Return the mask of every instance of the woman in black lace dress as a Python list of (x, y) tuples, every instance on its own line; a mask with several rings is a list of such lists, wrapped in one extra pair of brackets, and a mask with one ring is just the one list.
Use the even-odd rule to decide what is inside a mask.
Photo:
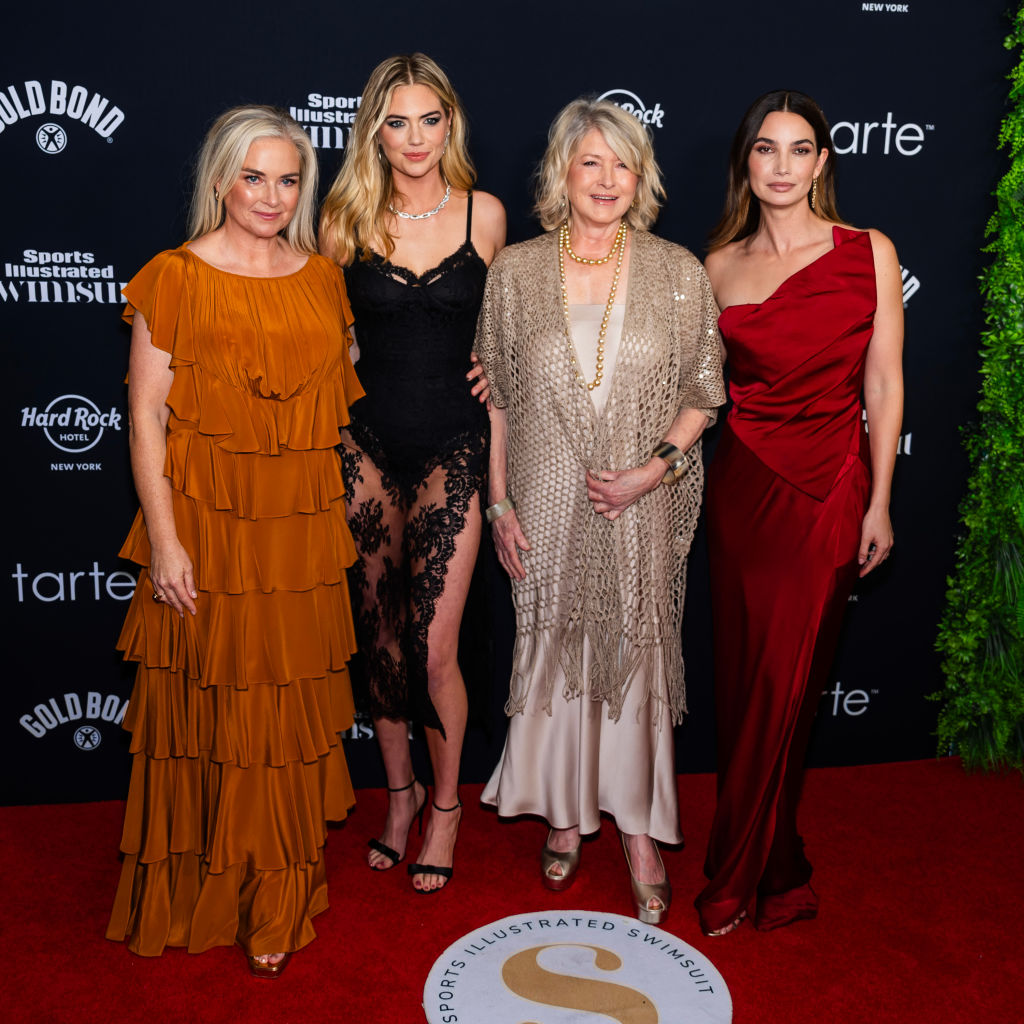
[(466, 149), (466, 125), (459, 101), (442, 69), (427, 56), (416, 54), (387, 59), (374, 70), (364, 90), (343, 165), (325, 203), (321, 226), (321, 249), (343, 266), (354, 316), (359, 376), (367, 395), (353, 407), (351, 424), (341, 437), (350, 526), (361, 558), (349, 574), (358, 604), (356, 626), (369, 677), (371, 712), (384, 759), (390, 800), (381, 838), (370, 840), (369, 867), (387, 871), (403, 860), (410, 827), (426, 805), (426, 788), (414, 777), (408, 739), (408, 718), (424, 723), (435, 781), (432, 811), (418, 858), (408, 869), (417, 891), (435, 892), (450, 880), (460, 812), (458, 777), (467, 710), (466, 692), (457, 660), (458, 632), (481, 535), (480, 503), (487, 462), (487, 415), (466, 382), (487, 267), (505, 240), (505, 213), (498, 199), (471, 189), (476, 175)]

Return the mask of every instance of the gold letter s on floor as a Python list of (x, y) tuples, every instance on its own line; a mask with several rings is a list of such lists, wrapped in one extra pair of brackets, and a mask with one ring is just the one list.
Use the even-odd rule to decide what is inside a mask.
[[(658, 1024), (659, 1016), (656, 1008), (644, 993), (624, 985), (552, 972), (540, 966), (537, 959), (545, 949), (576, 947), (594, 952), (594, 965), (605, 971), (619, 970), (622, 960), (608, 949), (580, 944), (553, 944), (530, 948), (510, 956), (503, 965), (502, 976), (507, 987), (523, 998), (546, 1005), (600, 1013), (623, 1024)], [(523, 1022), (523, 1024), (539, 1024), (539, 1022)]]

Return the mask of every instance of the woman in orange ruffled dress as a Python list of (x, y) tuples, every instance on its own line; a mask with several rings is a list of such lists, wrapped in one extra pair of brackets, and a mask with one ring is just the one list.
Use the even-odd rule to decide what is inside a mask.
[(140, 667), (126, 720), (134, 759), (122, 844), (124, 864), (107, 935), (142, 955), (159, 955), (168, 944), (195, 952), (238, 942), (254, 975), (278, 978), (291, 954), (315, 938), (311, 918), (328, 907), (323, 855), (327, 820), (344, 818), (354, 799), (339, 734), (351, 725), (353, 711), (347, 664), (354, 645), (345, 569), (354, 559), (336, 445), (351, 402), (363, 394), (348, 356), (350, 313), (341, 271), (315, 252), (314, 210), (318, 161), (306, 135), (283, 110), (255, 106), (230, 109), (211, 127), (199, 156), (188, 243), (155, 256), (125, 288), (132, 331), (129, 377), (131, 463), (142, 510), (121, 553), (143, 566), (118, 646)]

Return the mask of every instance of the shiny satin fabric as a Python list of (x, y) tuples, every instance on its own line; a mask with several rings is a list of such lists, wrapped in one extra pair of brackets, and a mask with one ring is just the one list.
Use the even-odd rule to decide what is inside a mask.
[(733, 406), (708, 476), (707, 518), (713, 606), (718, 757), (718, 803), (704, 869), (709, 882), (696, 901), (704, 931), (719, 930), (747, 911), (758, 928), (768, 929), (817, 914), (817, 899), (809, 884), (812, 870), (797, 829), (797, 811), (811, 726), (833, 657), (845, 606), (857, 576), (861, 525), (871, 489), (866, 435), (862, 423), (861, 389), (875, 306), (875, 278), (869, 234), (836, 227), (833, 249), (785, 281), (765, 303), (728, 307), (719, 322), (727, 348)]
[(346, 522), (344, 488), (335, 446), (350, 403), (362, 393), (348, 357), (346, 326), (351, 320), (340, 270), (316, 255), (299, 271), (281, 278), (250, 278), (214, 269), (184, 248), (157, 255), (126, 287), (129, 320), (137, 310), (145, 317), (155, 346), (170, 353), (172, 371), (165, 474), (170, 482), (177, 535), (193, 562), (197, 590), (196, 615), (179, 616), (165, 604), (152, 601), (149, 536), (140, 512), (120, 555), (143, 566), (118, 645), (139, 668), (124, 724), (132, 733), (133, 766), (121, 846), (124, 861), (107, 935), (142, 955), (159, 955), (167, 944), (196, 951), (237, 942), (253, 955), (297, 950), (315, 936), (311, 918), (328, 907), (323, 855), (327, 820), (344, 818), (355, 799), (339, 736), (354, 720), (347, 664), (355, 645), (345, 570), (356, 554)]
[[(599, 830), (601, 811), (610, 815), (620, 830), (629, 834), (647, 834), (666, 844), (682, 843), (675, 780), (673, 734), (670, 709), (664, 701), (649, 700), (641, 706), (644, 680), (633, 678), (618, 722), (609, 719), (606, 702), (591, 699), (586, 693), (568, 701), (559, 696), (565, 679), (557, 663), (557, 653), (545, 652), (542, 657), (554, 659), (555, 695), (549, 714), (545, 709), (541, 687), (532, 688), (525, 711), (511, 715), (504, 752), (480, 799), (496, 806), (501, 816), (541, 815), (553, 828), (579, 827), (584, 836)], [(594, 652), (584, 639), (584, 673), (588, 678)]]

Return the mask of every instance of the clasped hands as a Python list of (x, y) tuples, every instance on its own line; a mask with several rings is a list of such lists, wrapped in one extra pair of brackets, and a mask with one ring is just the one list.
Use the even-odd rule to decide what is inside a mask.
[(586, 470), (587, 495), (592, 504), (594, 512), (610, 520), (614, 520), (634, 502), (657, 487), (665, 475), (665, 461), (659, 458), (651, 458), (647, 464), (622, 471), (604, 470)]
[[(653, 458), (646, 465), (622, 471), (603, 470), (586, 472), (587, 494), (595, 513), (609, 520), (616, 520), (621, 513), (638, 499), (658, 486), (665, 473), (664, 460)], [(527, 576), (520, 557), (520, 551), (530, 551), (531, 547), (521, 527), (515, 509), (511, 509), (492, 522), (492, 534), (499, 562), (512, 579), (523, 580)]]

